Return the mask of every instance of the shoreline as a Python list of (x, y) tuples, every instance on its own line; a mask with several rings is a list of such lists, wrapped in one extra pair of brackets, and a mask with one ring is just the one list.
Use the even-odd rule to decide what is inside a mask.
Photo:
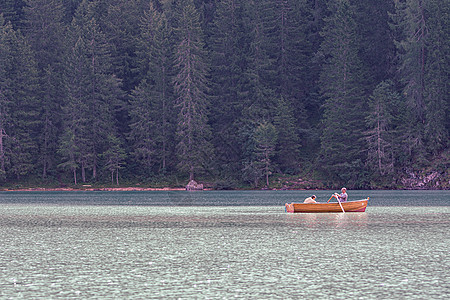
[[(187, 191), (186, 188), (180, 187), (165, 187), (161, 188), (139, 187), (99, 187), (95, 188), (86, 186), (87, 187), (74, 188), (70, 187), (50, 188), (34, 187), (36, 188), (0, 188), (0, 192), (40, 192), (38, 191), (47, 192), (57, 191), (80, 192), (111, 191), (113, 192), (128, 191)], [(329, 190), (333, 190), (332, 188), (328, 189), (312, 188), (306, 189), (302, 188), (282, 189), (272, 188), (274, 189), (234, 189), (234, 191), (281, 191), (285, 190), (294, 191), (314, 191)], [(413, 188), (400, 188), (396, 189), (384, 189), (387, 190), (449, 190), (445, 188), (441, 189), (435, 189)], [(205, 188), (201, 191), (212, 191), (215, 189), (209, 188)], [(376, 189), (379, 190), (385, 190), (383, 189)]]
[(12, 191), (10, 192), (21, 191), (182, 191), (187, 190), (184, 188), (173, 188), (169, 187), (159, 188), (152, 188), (130, 187), (125, 187), (111, 188), (107, 187), (103, 188), (98, 188), (84, 187), (82, 188), (30, 188), (8, 189), (0, 189), (0, 191)]

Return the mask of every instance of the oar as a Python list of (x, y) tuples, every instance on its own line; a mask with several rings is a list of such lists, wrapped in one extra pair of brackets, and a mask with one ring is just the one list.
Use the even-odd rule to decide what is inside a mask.
[(333, 194), (327, 202), (328, 204), (329, 202), (334, 196)]
[(345, 211), (338, 197), (336, 197), (337, 200), (343, 212), (344, 214), (345, 212)]

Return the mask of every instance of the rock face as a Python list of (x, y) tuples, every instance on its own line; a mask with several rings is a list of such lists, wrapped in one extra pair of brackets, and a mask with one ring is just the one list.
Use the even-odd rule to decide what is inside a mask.
[(450, 172), (441, 173), (437, 171), (431, 171), (424, 173), (414, 172), (410, 170), (406, 170), (405, 174), (401, 179), (402, 186), (408, 189), (447, 189), (450, 185)]
[(203, 190), (204, 189), (203, 184), (198, 184), (196, 181), (192, 180), (186, 185), (186, 190), (191, 191), (199, 190)]

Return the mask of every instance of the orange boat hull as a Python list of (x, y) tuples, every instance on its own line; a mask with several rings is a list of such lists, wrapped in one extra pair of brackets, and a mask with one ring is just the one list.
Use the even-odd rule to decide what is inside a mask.
[(341, 201), (342, 207), (336, 202), (330, 203), (287, 203), (285, 204), (286, 212), (293, 213), (314, 213), (343, 212), (341, 208), (343, 208), (345, 212), (365, 212), (369, 198), (366, 199), (354, 201), (342, 202)]

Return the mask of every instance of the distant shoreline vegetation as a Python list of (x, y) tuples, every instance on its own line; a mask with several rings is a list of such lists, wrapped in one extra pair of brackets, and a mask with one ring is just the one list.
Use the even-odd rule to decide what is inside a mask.
[[(0, 191), (182, 191), (186, 190), (187, 181), (178, 180), (175, 182), (170, 182), (166, 181), (162, 182), (145, 183), (141, 182), (137, 183), (128, 182), (120, 185), (104, 183), (87, 183), (75, 185), (69, 183), (63, 184), (60, 182), (29, 182), (13, 183), (5, 185), (0, 185)], [(256, 186), (230, 181), (220, 180), (200, 180), (199, 183), (204, 184), (204, 191), (219, 190), (330, 190), (339, 189), (346, 184), (315, 180), (305, 180), (298, 176), (275, 176), (271, 182), (269, 187), (263, 184)], [(351, 188), (354, 190), (450, 190), (450, 181), (448, 177), (438, 176), (432, 173), (427, 176), (416, 176), (400, 179), (400, 184), (380, 185), (375, 185), (359, 188)]]
[(241, 0), (69, 0), (0, 1), (0, 187), (72, 187), (78, 189), (90, 184), (96, 188), (128, 186), (183, 187), (193, 179), (209, 189), (337, 189), (344, 185), (350, 189), (449, 189), (450, 150), (449, 81), (450, 50), (449, 1), (433, 0), (382, 1), (364, 0), (307, 1)]

